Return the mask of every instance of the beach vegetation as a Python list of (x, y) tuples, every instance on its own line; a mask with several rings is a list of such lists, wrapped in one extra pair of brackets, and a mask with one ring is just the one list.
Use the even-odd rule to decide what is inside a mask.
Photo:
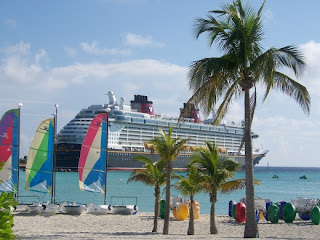
[[(15, 198), (14, 196), (14, 192), (9, 193), (5, 191), (0, 194), (0, 239), (15, 239), (15, 235), (13, 233), (12, 227), (14, 226), (13, 222), (13, 218), (15, 216), (11, 214), (11, 209), (13, 209), (18, 203)], [(2, 170), (4, 163), (5, 162), (1, 162), (0, 167), (0, 171)], [(0, 183), (2, 182), (1, 180)]]
[(239, 163), (231, 159), (224, 157), (219, 157), (219, 151), (217, 146), (206, 141), (206, 146), (197, 148), (193, 154), (190, 160), (190, 165), (199, 167), (199, 172), (201, 175), (201, 186), (203, 190), (209, 193), (209, 197), (211, 205), (210, 210), (210, 234), (217, 234), (218, 230), (216, 226), (215, 215), (215, 204), (217, 200), (217, 195), (218, 191), (225, 193), (238, 189), (242, 189), (245, 187), (246, 179), (239, 179), (231, 180), (234, 176), (236, 172), (240, 167)]
[(138, 181), (150, 186), (154, 186), (155, 203), (154, 212), (154, 224), (152, 232), (157, 232), (158, 224), (158, 218), (160, 211), (160, 203), (161, 199), (160, 196), (161, 190), (160, 192), (160, 187), (166, 183), (166, 174), (164, 171), (165, 166), (165, 162), (163, 161), (159, 161), (153, 162), (149, 157), (142, 155), (140, 155), (133, 158), (133, 161), (140, 161), (144, 163), (142, 169), (137, 169), (133, 170), (127, 182), (131, 182), (135, 181), (136, 182)]
[(186, 144), (189, 139), (180, 139), (180, 137), (176, 138), (172, 137), (172, 127), (170, 127), (167, 133), (160, 129), (159, 128), (160, 135), (146, 142), (146, 144), (151, 144), (155, 152), (159, 155), (160, 161), (163, 161), (165, 165), (166, 179), (166, 189), (165, 210), (165, 214), (163, 232), (164, 236), (169, 234), (170, 207), (171, 187), (171, 183), (172, 163), (176, 158), (179, 153), (187, 149)]
[(194, 198), (195, 194), (199, 193), (199, 192), (203, 191), (203, 189), (202, 185), (204, 181), (203, 177), (198, 170), (197, 166), (189, 166), (188, 169), (187, 175), (186, 177), (177, 175), (179, 180), (173, 185), (175, 189), (179, 190), (184, 196), (189, 196), (190, 198), (189, 211), (189, 223), (187, 233), (189, 235), (194, 235), (195, 231), (194, 226), (194, 209), (195, 203)]
[(288, 68), (296, 78), (301, 77), (306, 64), (303, 56), (296, 46), (290, 45), (280, 48), (272, 47), (264, 51), (262, 44), (264, 37), (262, 13), (265, 0), (257, 12), (248, 4), (243, 5), (241, 0), (235, 0), (230, 4), (222, 4), (221, 9), (209, 11), (207, 17), (195, 19), (194, 32), (197, 39), (203, 34), (207, 34), (210, 46), (216, 46), (223, 56), (200, 59), (191, 63), (189, 70), (189, 87), (193, 94), (187, 103), (193, 103), (200, 106), (204, 114), (208, 116), (213, 108), (219, 103), (214, 124), (218, 124), (225, 116), (233, 101), (243, 97), (244, 103), (244, 120), (245, 124), (243, 140), (245, 151), (246, 202), (246, 219), (244, 237), (249, 238), (259, 237), (259, 233), (255, 215), (254, 200), (254, 183), (252, 153), (252, 144), (251, 127), (257, 101), (257, 86), (264, 88), (263, 102), (267, 97), (272, 89), (282, 92), (295, 100), (307, 115), (310, 111), (310, 95), (306, 88), (288, 75), (279, 71)]

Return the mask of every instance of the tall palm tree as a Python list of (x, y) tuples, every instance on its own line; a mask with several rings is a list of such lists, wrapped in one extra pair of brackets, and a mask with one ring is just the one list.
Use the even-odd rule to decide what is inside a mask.
[(133, 160), (136, 161), (140, 161), (144, 163), (143, 168), (144, 169), (137, 169), (133, 170), (127, 182), (138, 181), (145, 183), (147, 185), (154, 186), (155, 196), (154, 219), (154, 224), (152, 232), (157, 232), (158, 220), (159, 213), (160, 209), (159, 210), (160, 198), (160, 187), (166, 183), (166, 174), (163, 170), (165, 165), (164, 161), (160, 161), (153, 162), (152, 159), (142, 155), (138, 155), (140, 156), (136, 156)]
[(215, 204), (217, 200), (217, 192), (220, 191), (224, 193), (229, 192), (233, 190), (244, 188), (246, 180), (245, 179), (229, 180), (233, 178), (236, 171), (241, 165), (237, 162), (227, 158), (219, 157), (219, 152), (217, 147), (213, 143), (212, 145), (208, 142), (206, 142), (206, 147), (201, 147), (196, 150), (192, 156), (190, 161), (190, 165), (197, 165), (201, 169), (203, 185), (202, 186), (209, 194), (210, 201), (211, 205), (210, 214), (210, 234), (217, 234), (218, 232), (215, 221)]
[(172, 127), (170, 127), (167, 135), (161, 128), (160, 131), (160, 136), (150, 140), (146, 143), (152, 145), (154, 150), (159, 156), (161, 160), (165, 162), (166, 174), (166, 192), (165, 211), (165, 215), (163, 232), (164, 236), (169, 234), (169, 228), (170, 206), (171, 183), (172, 162), (176, 159), (177, 155), (182, 151), (187, 150), (185, 145), (188, 139), (180, 139), (180, 137), (176, 138), (172, 138)]
[(203, 191), (202, 184), (203, 183), (202, 176), (198, 170), (199, 169), (195, 166), (191, 166), (188, 168), (188, 172), (187, 177), (179, 176), (178, 177), (179, 181), (174, 185), (174, 189), (175, 188), (181, 192), (184, 196), (189, 196), (190, 198), (189, 224), (187, 232), (188, 235), (194, 235), (194, 214), (193, 210), (194, 202), (194, 195), (199, 192)]
[[(217, 123), (225, 116), (232, 101), (244, 95), (244, 105), (245, 127), (244, 131), (245, 157), (246, 189), (246, 201), (247, 205), (246, 218), (244, 237), (259, 237), (258, 228), (255, 218), (253, 174), (251, 125), (256, 105), (256, 86), (259, 84), (265, 87), (264, 101), (266, 99), (271, 89), (277, 89), (294, 99), (301, 107), (307, 115), (310, 110), (310, 96), (306, 88), (289, 76), (277, 70), (284, 67), (293, 71), (296, 77), (300, 76), (304, 70), (305, 64), (303, 56), (295, 46), (287, 46), (280, 48), (273, 47), (265, 51), (261, 46), (261, 42), (263, 38), (263, 27), (261, 15), (265, 1), (257, 12), (248, 5), (243, 5), (241, 0), (234, 0), (232, 4), (223, 4), (220, 10), (210, 11), (206, 19), (202, 18), (196, 19), (195, 32), (197, 38), (203, 33), (207, 33), (209, 39), (210, 45), (216, 44), (223, 53), (222, 57), (216, 57), (201, 59), (192, 63), (189, 70), (189, 85), (194, 95), (187, 102), (201, 105), (205, 114), (208, 115), (217, 102), (222, 99), (221, 105), (219, 106), (215, 123)], [(250, 90), (253, 90), (251, 97), (250, 96)]]

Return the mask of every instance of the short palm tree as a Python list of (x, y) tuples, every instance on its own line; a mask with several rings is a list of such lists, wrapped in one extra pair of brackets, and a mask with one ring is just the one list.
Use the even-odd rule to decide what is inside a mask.
[(172, 127), (170, 127), (167, 135), (161, 128), (160, 131), (160, 136), (150, 140), (146, 143), (152, 145), (154, 150), (159, 156), (161, 160), (165, 162), (166, 174), (166, 194), (165, 211), (165, 215), (163, 232), (164, 236), (169, 234), (169, 228), (170, 206), (171, 183), (172, 162), (175, 160), (178, 154), (186, 149), (186, 143), (189, 139), (172, 138)]
[(160, 195), (160, 187), (166, 183), (166, 173), (163, 171), (165, 164), (164, 162), (159, 160), (160, 161), (153, 162), (152, 159), (151, 159), (146, 156), (140, 155), (135, 157), (133, 160), (136, 161), (140, 161), (144, 163), (143, 168), (144, 169), (137, 169), (133, 170), (127, 182), (138, 181), (145, 183), (147, 185), (154, 186), (155, 196), (154, 219), (154, 226), (152, 232), (157, 232), (158, 220), (159, 213)]
[(187, 232), (188, 235), (194, 235), (194, 214), (193, 210), (194, 202), (194, 198), (195, 194), (200, 192), (204, 189), (202, 189), (202, 185), (203, 181), (202, 176), (199, 172), (197, 167), (195, 166), (191, 166), (188, 168), (188, 172), (187, 177), (179, 176), (178, 177), (179, 181), (174, 185), (174, 189), (175, 188), (181, 192), (184, 196), (189, 196), (190, 198), (189, 224)]
[[(304, 58), (295, 46), (288, 46), (280, 48), (273, 47), (265, 51), (260, 44), (263, 39), (263, 28), (261, 16), (265, 0), (257, 13), (248, 5), (243, 6), (242, 0), (234, 0), (232, 4), (223, 4), (221, 10), (210, 11), (206, 19), (202, 18), (196, 19), (195, 32), (197, 38), (204, 33), (208, 34), (210, 46), (216, 43), (218, 47), (224, 54), (220, 57), (207, 58), (192, 62), (189, 72), (189, 85), (193, 95), (188, 102), (202, 105), (203, 111), (207, 116), (220, 99), (223, 99), (219, 108), (218, 107), (216, 122), (217, 123), (224, 117), (227, 112), (232, 100), (244, 95), (244, 108), (245, 126), (244, 133), (245, 155), (246, 190), (246, 201), (247, 205), (245, 230), (244, 237), (259, 237), (258, 228), (255, 217), (254, 200), (254, 194), (251, 127), (253, 117), (256, 104), (256, 87), (260, 82), (260, 85), (265, 87), (264, 101), (266, 99), (271, 89), (279, 90), (291, 97), (299, 104), (304, 111), (308, 114), (310, 110), (310, 97), (306, 88), (289, 76), (277, 70), (284, 67), (290, 69), (298, 78), (302, 73), (305, 66)], [(253, 90), (251, 97), (250, 96), (250, 90)]]
[(229, 179), (233, 178), (236, 171), (240, 166), (238, 162), (223, 157), (219, 158), (219, 152), (217, 147), (213, 143), (212, 145), (208, 142), (206, 142), (206, 147), (201, 147), (196, 150), (192, 156), (190, 161), (190, 165), (197, 165), (200, 169), (202, 175), (202, 185), (205, 191), (209, 193), (210, 201), (211, 205), (210, 216), (210, 234), (217, 234), (218, 232), (215, 221), (215, 204), (217, 200), (217, 192), (220, 191), (224, 193), (229, 192), (233, 190), (240, 189), (245, 187), (245, 179), (231, 180)]

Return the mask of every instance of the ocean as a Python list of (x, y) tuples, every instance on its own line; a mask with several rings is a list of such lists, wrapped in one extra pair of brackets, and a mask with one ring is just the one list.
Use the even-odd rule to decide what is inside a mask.
[[(262, 185), (255, 185), (255, 196), (258, 197), (270, 199), (274, 202), (284, 201), (288, 202), (298, 197), (320, 199), (320, 168), (306, 168), (284, 167), (255, 167), (254, 174), (254, 178), (260, 181)], [(132, 171), (108, 171), (107, 178), (107, 204), (110, 204), (112, 196), (112, 205), (121, 204), (136, 204), (141, 212), (154, 212), (154, 188), (139, 182), (126, 183)], [(73, 202), (103, 204), (104, 197), (102, 194), (80, 191), (78, 185), (78, 172), (56, 172), (56, 202), (72, 201)], [(228, 215), (228, 206), (230, 199), (238, 202), (240, 198), (245, 197), (245, 190), (238, 190), (227, 194), (218, 194), (216, 205), (216, 214)], [(28, 191), (24, 190), (25, 178), (25, 172), (20, 170), (19, 192), (19, 196), (37, 196), (41, 202), (50, 201), (50, 195), (36, 192)], [(200, 213), (209, 214), (210, 210), (210, 203), (208, 193), (200, 193), (194, 197), (200, 204)], [(245, 178), (245, 171), (240, 171), (235, 174), (235, 179)], [(161, 198), (165, 200), (165, 191), (163, 186), (161, 189)], [(171, 195), (182, 195), (177, 190), (172, 189)], [(307, 179), (300, 179), (301, 175), (306, 175)], [(271, 178), (276, 174), (280, 178)]]

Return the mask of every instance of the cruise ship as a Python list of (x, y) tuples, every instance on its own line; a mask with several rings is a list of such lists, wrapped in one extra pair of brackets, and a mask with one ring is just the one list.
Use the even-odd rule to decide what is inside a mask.
[[(138, 161), (132, 161), (132, 157), (143, 154), (156, 161), (159, 155), (150, 152), (145, 146), (145, 142), (159, 136), (159, 129), (163, 129), (166, 133), (171, 125), (173, 129), (172, 136), (184, 139), (190, 139), (187, 143), (189, 149), (181, 153), (173, 163), (173, 168), (185, 168), (188, 164), (193, 151), (196, 147), (205, 145), (205, 141), (215, 142), (219, 148), (219, 152), (221, 156), (227, 156), (237, 161), (243, 166), (245, 163), (244, 148), (239, 150), (242, 140), (244, 132), (244, 123), (236, 124), (236, 123), (213, 125), (214, 119), (201, 120), (198, 109), (193, 105), (184, 104), (183, 108), (180, 109), (183, 113), (184, 118), (178, 122), (178, 118), (166, 117), (155, 113), (153, 106), (153, 102), (148, 100), (148, 96), (138, 95), (134, 95), (134, 99), (130, 101), (130, 104), (126, 104), (125, 98), (121, 97), (118, 103), (113, 92), (109, 91), (108, 94), (109, 100), (109, 104), (92, 105), (85, 109), (83, 109), (65, 126), (61, 130), (57, 135), (57, 142), (56, 165), (56, 169), (70, 169), (77, 170), (81, 146), (86, 133), (92, 119), (98, 114), (104, 112), (108, 112), (108, 148), (107, 161), (108, 169), (132, 169), (141, 168), (142, 164)], [(258, 164), (261, 159), (266, 155), (267, 150), (254, 148), (253, 151), (253, 161), (254, 165)], [(252, 133), (253, 142), (259, 136), (256, 134)]]

